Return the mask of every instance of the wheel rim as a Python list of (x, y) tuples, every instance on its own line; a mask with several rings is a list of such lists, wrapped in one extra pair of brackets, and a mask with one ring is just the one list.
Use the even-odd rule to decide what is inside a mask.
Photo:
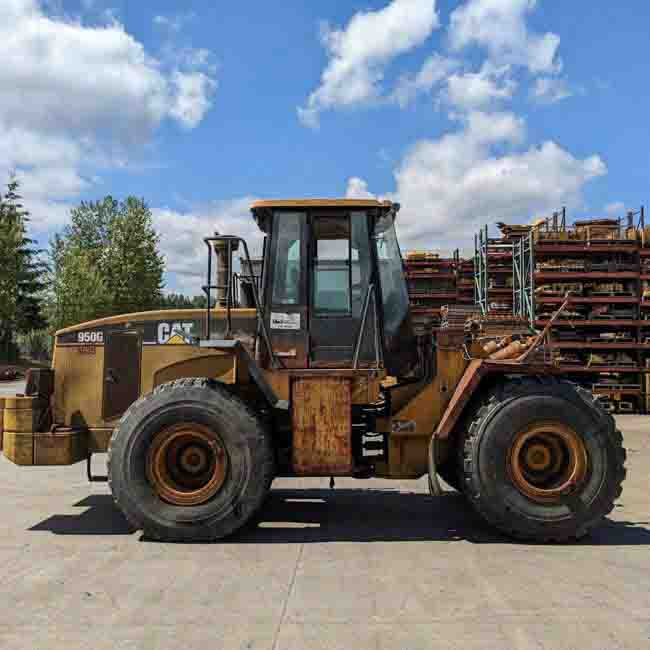
[(156, 435), (148, 451), (146, 460), (148, 480), (161, 499), (173, 505), (186, 506), (195, 506), (206, 502), (216, 495), (223, 485), (228, 470), (228, 458), (220, 437), (212, 430), (202, 425), (194, 423), (180, 423), (165, 429)]
[(559, 422), (545, 422), (536, 424), (518, 433), (511, 446), (508, 456), (508, 473), (513, 484), (522, 494), (535, 501), (546, 503), (557, 501), (575, 491), (583, 481), (587, 473), (588, 456), (582, 439), (574, 430)]

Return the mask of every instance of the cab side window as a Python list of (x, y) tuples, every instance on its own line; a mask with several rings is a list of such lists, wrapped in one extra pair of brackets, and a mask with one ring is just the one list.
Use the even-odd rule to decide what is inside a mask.
[(314, 219), (314, 262), (313, 303), (314, 309), (318, 315), (327, 315), (346, 316), (351, 314), (352, 308), (352, 273), (350, 239), (350, 225), (349, 216), (332, 218), (322, 217)]
[(301, 237), (305, 220), (305, 213), (284, 213), (281, 218), (275, 218), (275, 272), (273, 276), (272, 305), (298, 305), (300, 300), (301, 274), (301, 248), (302, 244)]

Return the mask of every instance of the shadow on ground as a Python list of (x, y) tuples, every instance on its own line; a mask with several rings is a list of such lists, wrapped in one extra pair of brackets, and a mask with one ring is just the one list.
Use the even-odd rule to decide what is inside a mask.
[(46, 531), (60, 535), (128, 535), (135, 532), (121, 512), (116, 507), (110, 495), (92, 495), (73, 505), (74, 507), (83, 508), (78, 514), (70, 515), (54, 515), (31, 527), (29, 531)]
[[(350, 541), (355, 542), (442, 541), (465, 540), (475, 543), (506, 543), (508, 539), (490, 530), (469, 507), (462, 496), (455, 492), (447, 492), (439, 499), (420, 493), (410, 493), (381, 489), (315, 489), (293, 490), (272, 490), (257, 520), (227, 542), (232, 543), (301, 543)], [(85, 510), (76, 515), (54, 515), (32, 527), (30, 531), (47, 531), (60, 535), (128, 535), (135, 532), (115, 506), (110, 495), (92, 495), (74, 505)], [(609, 519), (578, 544), (585, 545), (650, 545), (650, 529), (645, 522), (615, 521)]]

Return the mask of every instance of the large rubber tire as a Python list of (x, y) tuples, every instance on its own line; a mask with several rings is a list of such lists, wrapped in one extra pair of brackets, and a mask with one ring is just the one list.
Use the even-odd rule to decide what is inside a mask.
[[(229, 391), (224, 385), (210, 379), (196, 378), (179, 380), (162, 385), (133, 404), (121, 419), (112, 436), (108, 452), (108, 477), (114, 500), (133, 526), (143, 531), (146, 538), (164, 541), (212, 541), (228, 536), (246, 524), (253, 516), (264, 501), (273, 477), (274, 457), (270, 434), (260, 418), (240, 399)], [(194, 423), (218, 433), (228, 459), (228, 467), (225, 479), (219, 491), (204, 504), (186, 506), (173, 505), (161, 499), (148, 480), (146, 468), (147, 451), (158, 433), (180, 422)]]
[[(625, 467), (626, 452), (613, 418), (605, 412), (591, 393), (569, 382), (549, 377), (509, 379), (491, 393), (472, 421), (465, 436), (460, 468), (463, 478), (465, 495), (479, 514), (494, 527), (517, 539), (544, 542), (576, 539), (583, 536), (613, 509), (615, 500), (620, 496), (626, 472)], [(518, 489), (508, 470), (508, 454), (516, 437), (528, 428), (544, 421), (559, 422), (577, 433), (587, 457), (585, 476), (572, 491), (549, 503), (541, 503)]]

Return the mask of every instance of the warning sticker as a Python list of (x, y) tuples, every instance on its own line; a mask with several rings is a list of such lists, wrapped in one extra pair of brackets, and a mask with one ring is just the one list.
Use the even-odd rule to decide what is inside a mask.
[(299, 312), (291, 314), (287, 313), (281, 313), (271, 312), (271, 317), (270, 328), (276, 330), (300, 330), (300, 325), (301, 321)]

